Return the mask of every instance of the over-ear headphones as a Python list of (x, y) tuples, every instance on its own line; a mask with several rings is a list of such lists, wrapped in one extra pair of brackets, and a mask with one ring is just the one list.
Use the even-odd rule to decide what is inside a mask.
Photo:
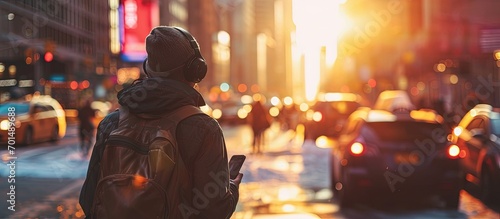
[(207, 71), (207, 65), (205, 60), (202, 56), (200, 50), (198, 42), (195, 39), (190, 33), (182, 28), (178, 27), (173, 27), (177, 30), (183, 34), (189, 42), (195, 53), (195, 54), (186, 64), (184, 71), (184, 76), (186, 80), (192, 82), (197, 83), (201, 81), (206, 75)]
[[(188, 60), (185, 64), (178, 67), (162, 73), (164, 74), (171, 72), (181, 67), (184, 67), (184, 77), (187, 81), (191, 82), (198, 83), (206, 76), (207, 70), (207, 65), (205, 60), (202, 56), (200, 50), (199, 45), (193, 36), (187, 31), (179, 27), (173, 27), (177, 30), (188, 40), (195, 53), (195, 55)], [(147, 63), (147, 59), (145, 59), (143, 63), (143, 68), (145, 73), (148, 77), (152, 77), (149, 71), (154, 72), (152, 69), (148, 68)]]

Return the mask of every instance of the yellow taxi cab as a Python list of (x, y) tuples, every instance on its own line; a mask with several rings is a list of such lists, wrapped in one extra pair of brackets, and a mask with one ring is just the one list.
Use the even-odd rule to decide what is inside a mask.
[(66, 130), (66, 122), (65, 113), (58, 101), (47, 95), (29, 95), (22, 99), (6, 101), (6, 102), (0, 104), (0, 143), (2, 144), (29, 145), (37, 142), (48, 141), (56, 141), (65, 136)]

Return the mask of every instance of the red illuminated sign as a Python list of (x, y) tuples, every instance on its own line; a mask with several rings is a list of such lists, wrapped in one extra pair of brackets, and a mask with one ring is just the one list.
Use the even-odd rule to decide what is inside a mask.
[(120, 28), (121, 30), (120, 37), (122, 45), (121, 52), (123, 61), (136, 62), (141, 62), (146, 58), (145, 43), (145, 39), (151, 29), (159, 24), (159, 10), (157, 1), (147, 0), (122, 0), (120, 7), (121, 16), (120, 21)]

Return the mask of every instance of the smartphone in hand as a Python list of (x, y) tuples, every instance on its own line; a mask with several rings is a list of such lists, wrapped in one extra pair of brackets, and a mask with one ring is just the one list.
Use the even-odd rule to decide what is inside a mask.
[(229, 163), (230, 179), (235, 179), (237, 175), (238, 175), (243, 164), (246, 158), (246, 156), (244, 155), (233, 155), (230, 160)]

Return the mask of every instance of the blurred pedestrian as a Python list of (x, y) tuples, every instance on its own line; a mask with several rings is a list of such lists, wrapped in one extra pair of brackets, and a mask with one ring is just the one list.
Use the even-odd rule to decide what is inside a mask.
[(294, 104), (289, 104), (291, 105), (286, 105), (281, 109), (278, 117), (279, 117), (281, 124), (281, 128), (284, 130), (295, 130), (297, 126), (299, 118), (299, 112), (296, 105)]
[(264, 135), (265, 130), (269, 128), (271, 123), (270, 119), (266, 110), (264, 106), (260, 100), (256, 100), (252, 105), (252, 109), (249, 114), (248, 117), (249, 124), (251, 125), (253, 133), (252, 152), (258, 154), (262, 153), (263, 149)]
[(94, 126), (95, 110), (91, 106), (92, 99), (88, 98), (84, 100), (83, 99), (82, 103), (78, 109), (79, 130), (79, 134), (80, 148), (83, 156), (86, 156), (88, 154), (94, 138), (95, 124)]
[[(146, 40), (147, 58), (142, 65), (147, 77), (136, 81), (118, 93), (120, 108), (106, 116), (99, 124), (97, 138), (89, 165), (86, 179), (80, 194), (80, 204), (87, 218), (96, 217), (101, 213), (113, 218), (110, 214), (114, 213), (121, 214), (125, 211), (140, 215), (150, 215), (152, 211), (164, 213), (154, 218), (202, 218), (229, 219), (235, 210), (239, 196), (239, 185), (243, 176), (240, 172), (234, 179), (229, 179), (228, 155), (223, 133), (217, 120), (203, 113), (191, 115), (178, 123), (174, 133), (172, 129), (149, 132), (157, 129), (174, 125), (173, 119), (167, 117), (182, 107), (190, 106), (195, 109), (205, 105), (204, 98), (194, 87), (204, 78), (207, 70), (206, 63), (200, 52), (199, 45), (193, 36), (184, 29), (168, 26), (160, 26), (152, 29)], [(115, 137), (119, 134), (132, 136), (134, 141), (141, 139), (136, 144), (119, 141), (125, 145), (134, 145), (129, 151), (142, 150), (152, 159), (148, 162), (137, 164), (140, 161), (124, 162), (131, 153), (103, 153), (110, 151), (106, 142), (109, 136)], [(109, 189), (108, 180), (111, 171), (124, 175), (134, 175), (130, 178), (123, 179), (122, 188)], [(175, 136), (177, 147), (171, 148), (159, 143), (162, 139), (152, 138), (157, 135), (171, 135)], [(151, 165), (160, 160), (164, 161), (169, 159), (173, 161), (153, 170)], [(147, 188), (141, 186), (140, 194), (136, 196), (138, 189), (131, 190), (130, 185), (141, 185), (146, 182)], [(146, 170), (134, 169), (127, 172), (127, 167), (142, 167)], [(113, 162), (117, 167), (103, 166), (106, 162)], [(144, 177), (144, 173), (152, 172), (153, 178)], [(135, 217), (129, 213), (127, 218), (152, 218), (154, 217)], [(127, 133), (116, 133), (115, 131), (127, 130)], [(106, 206), (103, 202), (112, 203)], [(124, 197), (117, 197), (122, 193)], [(103, 186), (108, 189), (103, 191)], [(141, 199), (134, 197), (146, 197)]]

